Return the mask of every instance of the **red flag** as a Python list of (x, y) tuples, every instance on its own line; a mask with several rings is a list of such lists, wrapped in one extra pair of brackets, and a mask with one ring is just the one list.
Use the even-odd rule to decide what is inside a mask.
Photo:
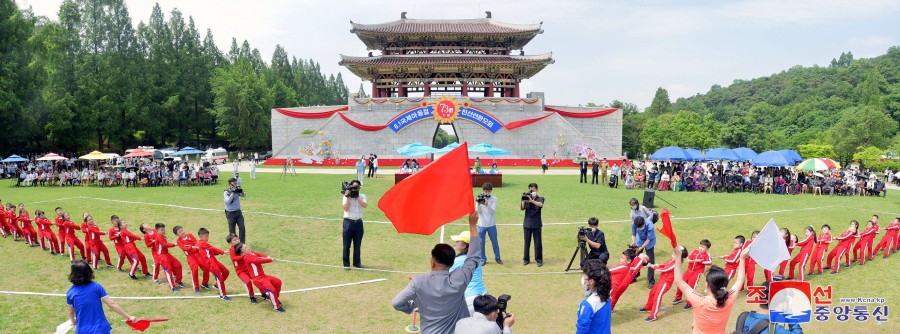
[(660, 214), (660, 219), (663, 223), (662, 227), (656, 231), (670, 239), (673, 248), (677, 247), (677, 243), (675, 234), (672, 228), (670, 217), (670, 213), (665, 207)]
[(166, 318), (162, 318), (160, 319), (141, 319), (135, 322), (126, 321), (126, 325), (127, 324), (137, 331), (143, 332), (149, 327), (151, 322), (162, 322), (170, 320)]
[(438, 228), (465, 215), (474, 211), (474, 201), (471, 177), (468, 164), (467, 142), (427, 166), (417, 173), (407, 178), (389, 189), (379, 201), (378, 206), (393, 224), (399, 233), (410, 233), (426, 235), (430, 235)]

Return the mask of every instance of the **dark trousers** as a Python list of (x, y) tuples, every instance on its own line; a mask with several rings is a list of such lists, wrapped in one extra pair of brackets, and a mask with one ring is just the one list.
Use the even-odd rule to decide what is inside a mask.
[[(226, 216), (230, 233), (238, 235), (241, 243), (245, 243), (245, 231), (244, 218), (240, 209), (234, 211), (226, 211)], [(235, 232), (236, 226), (239, 230), (239, 234)]]
[(374, 175), (374, 166), (372, 165), (371, 164), (368, 168), (368, 172), (367, 176), (369, 177), (373, 177)]
[[(648, 283), (652, 284), (655, 283), (655, 270), (651, 267), (653, 266), (647, 266), (647, 273)], [(648, 257), (649, 258), (649, 262), (647, 263), (655, 263), (655, 249), (653, 248), (648, 248), (650, 249), (645, 249), (644, 252)]]
[(580, 179), (579, 183), (587, 183), (587, 170), (585, 169), (581, 169), (580, 172)]
[(532, 238), (534, 239), (535, 249), (535, 261), (543, 263), (542, 250), (542, 245), (541, 228), (524, 228), (524, 255), (523, 260), (526, 262), (530, 262), (530, 250)]
[(598, 172), (593, 172), (592, 177), (591, 185), (592, 184), (598, 184)]
[(343, 218), (343, 263), (344, 267), (350, 267), (350, 253), (351, 241), (353, 248), (353, 267), (361, 267), (360, 252), (361, 241), (364, 234), (364, 228), (362, 220), (351, 220), (347, 218)]

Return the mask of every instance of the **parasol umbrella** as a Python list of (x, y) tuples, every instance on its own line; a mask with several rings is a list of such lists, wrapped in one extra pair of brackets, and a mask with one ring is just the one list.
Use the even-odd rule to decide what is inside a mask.
[(406, 156), (415, 156), (431, 154), (437, 151), (435, 148), (416, 142), (415, 142), (396, 149), (394, 150), (401, 155)]
[(492, 144), (484, 143), (479, 143), (469, 148), (469, 152), (482, 153), (487, 154), (491, 156), (497, 156), (510, 154), (511, 152), (507, 150), (492, 146)]
[(802, 162), (796, 166), (796, 170), (813, 171), (819, 171), (835, 169), (839, 169), (840, 165), (836, 162), (830, 159), (824, 158), (814, 158), (812, 159), (808, 159)]
[(79, 159), (86, 160), (107, 160), (111, 158), (112, 157), (108, 155), (97, 151), (93, 151), (88, 154), (80, 157), (79, 158)]
[(688, 152), (681, 148), (673, 146), (669, 146), (660, 149), (651, 155), (651, 159), (655, 160), (668, 161), (693, 161), (693, 157)]
[(777, 151), (767, 151), (760, 154), (756, 157), (751, 160), (751, 164), (762, 167), (771, 167), (790, 166), (794, 164), (794, 162), (782, 153)]
[(707, 151), (705, 155), (703, 160), (708, 161), (719, 160), (736, 161), (740, 161), (741, 158), (732, 151), (732, 150), (724, 148), (715, 148)]
[(437, 149), (434, 153), (443, 154), (449, 153), (451, 151), (456, 148), (460, 146), (460, 144), (458, 143), (452, 143), (441, 149)]
[(792, 159), (794, 163), (799, 162), (803, 160), (800, 155), (796, 152), (792, 150), (788, 149), (784, 149), (786, 150), (781, 150), (777, 152), (784, 154), (788, 159)]
[(66, 158), (54, 153), (48, 153), (48, 154), (42, 157), (37, 159), (39, 161), (50, 161), (63, 160), (67, 160), (67, 158)]
[(133, 151), (122, 157), (124, 158), (145, 157), (154, 155), (150, 152), (149, 152), (139, 149), (137, 149)]
[(688, 152), (692, 159), (691, 161), (702, 161), (703, 159), (703, 153), (700, 151), (696, 149), (690, 148), (686, 148), (685, 151)]
[(751, 160), (757, 156), (758, 154), (754, 151), (751, 149), (743, 147), (740, 148), (732, 149), (733, 153), (742, 161), (746, 161)]
[(186, 155), (203, 154), (206, 152), (187, 146), (178, 151), (171, 154), (172, 155)]
[(816, 172), (811, 175), (819, 177), (823, 178), (825, 177), (822, 173)]
[(0, 162), (6, 163), (11, 162), (27, 162), (28, 160), (17, 155), (12, 155), (1, 161)]

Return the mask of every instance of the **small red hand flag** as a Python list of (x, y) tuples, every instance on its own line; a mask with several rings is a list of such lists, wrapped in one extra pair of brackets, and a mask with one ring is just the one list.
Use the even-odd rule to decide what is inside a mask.
[(663, 235), (670, 239), (672, 247), (675, 248), (677, 247), (677, 243), (675, 234), (672, 227), (670, 216), (670, 212), (665, 208), (660, 212), (660, 219), (663, 224), (661, 228), (657, 229), (658, 232)]
[(126, 325), (127, 324), (137, 331), (143, 332), (149, 327), (151, 322), (161, 322), (168, 321), (168, 318), (161, 318), (159, 319), (141, 319), (135, 322), (126, 321)]
[(427, 166), (417, 173), (407, 178), (389, 189), (379, 201), (378, 206), (395, 227), (399, 233), (408, 233), (430, 235), (438, 228), (461, 217), (474, 211), (474, 201), (471, 176), (469, 172), (467, 142)]

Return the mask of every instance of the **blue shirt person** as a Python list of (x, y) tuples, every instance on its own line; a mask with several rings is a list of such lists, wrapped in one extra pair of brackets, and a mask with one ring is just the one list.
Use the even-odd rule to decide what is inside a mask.
[(579, 304), (576, 328), (576, 334), (611, 334), (611, 309), (610, 294), (611, 290), (610, 275), (608, 268), (598, 260), (592, 259), (585, 262), (582, 268), (583, 273), (582, 278), (582, 283), (585, 289), (586, 298)]
[[(641, 216), (634, 217), (631, 227), (631, 231), (633, 240), (633, 246), (639, 247), (635, 250), (639, 253), (644, 252), (649, 258), (649, 263), (655, 263), (655, 251), (656, 237), (653, 223)], [(650, 265), (648, 266), (647, 275), (648, 283), (651, 288), (655, 283), (655, 272)]]
[(99, 333), (110, 333), (112, 328), (105, 316), (102, 305), (104, 303), (111, 309), (133, 323), (138, 320), (120, 308), (118, 304), (111, 300), (102, 285), (93, 281), (93, 271), (86, 261), (80, 260), (72, 263), (69, 281), (73, 284), (66, 293), (66, 300), (68, 307), (68, 314), (71, 322), (76, 328), (76, 334)]

